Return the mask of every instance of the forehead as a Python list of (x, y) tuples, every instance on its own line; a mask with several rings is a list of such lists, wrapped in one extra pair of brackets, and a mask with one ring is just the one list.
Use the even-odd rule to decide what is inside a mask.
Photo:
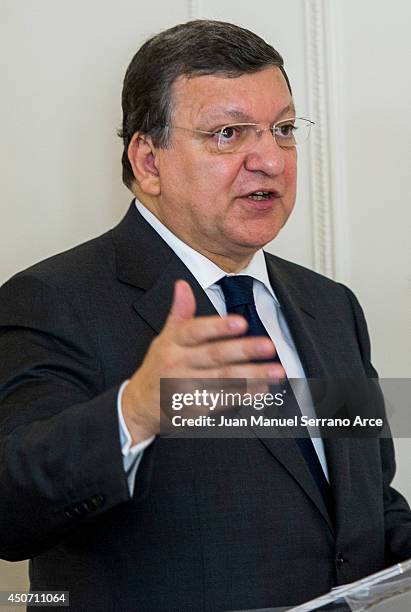
[(232, 78), (215, 75), (203, 75), (190, 78), (184, 77), (177, 77), (173, 87), (173, 110), (174, 122), (187, 127), (197, 125), (201, 122), (216, 123), (223, 121), (231, 122), (240, 121), (270, 122), (276, 119), (283, 109), (292, 104), (292, 98), (284, 77), (280, 70), (276, 67), (270, 67), (255, 73), (247, 74)]

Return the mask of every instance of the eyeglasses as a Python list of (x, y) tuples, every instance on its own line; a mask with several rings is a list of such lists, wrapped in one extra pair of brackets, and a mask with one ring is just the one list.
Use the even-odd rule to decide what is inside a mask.
[(261, 127), (261, 124), (249, 123), (242, 123), (226, 125), (214, 131), (208, 131), (177, 126), (164, 126), (169, 128), (185, 130), (191, 132), (201, 134), (208, 137), (205, 141), (205, 145), (208, 151), (212, 153), (229, 153), (246, 152), (253, 149), (262, 133), (266, 131), (270, 131), (278, 146), (282, 148), (289, 148), (297, 146), (301, 144), (308, 139), (313, 121), (305, 118), (290, 118), (278, 122), (266, 128)]

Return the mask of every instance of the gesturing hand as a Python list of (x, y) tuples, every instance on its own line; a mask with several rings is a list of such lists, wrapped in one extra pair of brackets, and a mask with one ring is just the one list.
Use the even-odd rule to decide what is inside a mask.
[[(240, 337), (246, 332), (247, 324), (245, 319), (239, 315), (195, 317), (196, 301), (190, 286), (186, 281), (178, 280), (175, 284), (173, 300), (170, 312), (161, 333), (153, 340), (143, 362), (130, 380), (123, 393), (122, 404), (123, 414), (134, 443), (146, 439), (160, 431), (160, 378), (178, 378), (195, 379), (204, 378), (279, 379), (285, 376), (284, 368), (278, 363), (263, 360), (272, 360), (276, 352), (272, 341), (266, 337)], [(255, 360), (262, 360), (261, 363), (251, 363)]]

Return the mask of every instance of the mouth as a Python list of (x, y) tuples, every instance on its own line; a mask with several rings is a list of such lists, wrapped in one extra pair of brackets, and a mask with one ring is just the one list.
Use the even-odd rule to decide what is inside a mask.
[(244, 195), (239, 197), (244, 203), (244, 201), (255, 210), (268, 210), (272, 208), (275, 204), (275, 200), (281, 197), (280, 193), (274, 190), (257, 190)]
[(253, 201), (264, 201), (268, 200), (273, 199), (278, 196), (277, 192), (273, 191), (254, 191), (246, 196), (244, 196)]

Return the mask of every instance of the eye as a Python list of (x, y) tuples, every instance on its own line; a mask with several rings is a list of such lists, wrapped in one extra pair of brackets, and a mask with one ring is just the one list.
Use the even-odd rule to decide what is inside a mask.
[(296, 130), (298, 129), (295, 124), (291, 122), (286, 122), (288, 123), (284, 123), (276, 125), (275, 128), (276, 135), (282, 138), (292, 138), (294, 135)]
[(220, 144), (233, 143), (240, 139), (243, 133), (243, 126), (237, 125), (230, 125), (226, 126), (215, 132), (215, 134), (218, 138)]

